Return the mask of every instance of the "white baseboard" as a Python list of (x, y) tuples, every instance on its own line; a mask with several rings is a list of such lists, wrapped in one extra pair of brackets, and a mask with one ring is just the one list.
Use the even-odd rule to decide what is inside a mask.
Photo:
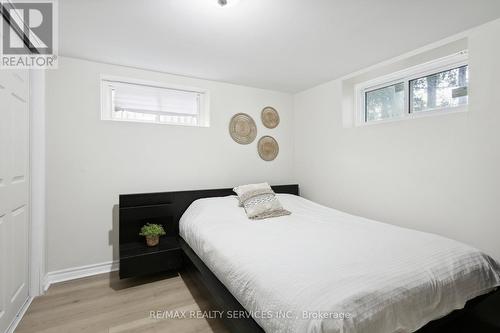
[(29, 297), (23, 305), (12, 322), (7, 329), (5, 333), (13, 333), (17, 327), (27, 310), (32, 302), (34, 298), (35, 297)]
[(45, 293), (48, 289), (50, 286), (48, 279), (48, 275), (45, 275), (43, 278), (42, 283), (43, 293)]
[(44, 283), (44, 290), (46, 291), (50, 286), (52, 284), (65, 281), (81, 278), (99, 274), (107, 273), (118, 270), (119, 266), (119, 261), (111, 261), (102, 263), (83, 266), (66, 269), (57, 271), (49, 272), (46, 277)]

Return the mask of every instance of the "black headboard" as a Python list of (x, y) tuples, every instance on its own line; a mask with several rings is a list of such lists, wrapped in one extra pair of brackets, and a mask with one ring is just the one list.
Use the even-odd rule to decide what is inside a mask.
[[(179, 230), (179, 220), (191, 203), (198, 199), (212, 197), (221, 197), (235, 194), (230, 187), (223, 189), (217, 189), (197, 190), (169, 192), (130, 194), (119, 195), (119, 212), (120, 226), (119, 230), (120, 244), (138, 241), (143, 241), (138, 234), (140, 229), (146, 222), (162, 224), (165, 228), (168, 235), (173, 236), (178, 234)], [(276, 193), (283, 193), (299, 195), (299, 187), (296, 183), (292, 185), (285, 185), (271, 186)], [(126, 224), (126, 228), (121, 227)]]

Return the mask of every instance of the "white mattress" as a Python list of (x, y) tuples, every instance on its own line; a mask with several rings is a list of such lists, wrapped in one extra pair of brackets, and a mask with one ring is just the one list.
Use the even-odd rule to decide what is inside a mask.
[(370, 333), (413, 332), (429, 322), (464, 306), (466, 301), (491, 290), (500, 284), (500, 266), (488, 256), (467, 245), (435, 235), (402, 228), (354, 216), (316, 204), (303, 198), (291, 195), (278, 195), (284, 207), (291, 211), (293, 215), (258, 221), (248, 220), (236, 197), (210, 198), (194, 201), (180, 220), (181, 236), (266, 332), (345, 332)]

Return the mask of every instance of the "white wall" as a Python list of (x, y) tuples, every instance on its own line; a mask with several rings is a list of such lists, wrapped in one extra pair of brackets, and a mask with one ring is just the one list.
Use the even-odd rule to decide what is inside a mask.
[[(188, 78), (141, 70), (68, 58), (59, 58), (59, 69), (47, 71), (47, 172), (48, 272), (52, 271), (110, 261), (117, 258), (117, 248), (111, 245), (117, 243), (118, 234), (113, 222), (113, 208), (118, 202), (118, 194), (125, 193), (184, 190), (191, 189), (229, 187), (244, 183), (266, 181), (275, 184), (292, 183), (292, 109), (293, 97), (288, 94), (228, 84)], [(101, 74), (113, 75), (210, 89), (211, 127), (205, 128), (104, 121), (100, 121), (99, 80)], [(235, 143), (229, 136), (228, 126), (231, 115), (242, 111), (253, 116), (258, 128), (258, 138), (251, 144), (246, 146)], [(266, 134), (274, 136), (280, 144), (280, 154), (274, 162), (261, 161), (256, 150), (256, 143), (259, 137)], [(266, 129), (260, 121), (260, 110), (267, 105), (273, 106), (280, 112), (281, 124), (274, 130)]]
[(481, 249), (500, 260), (500, 243), (498, 239), (500, 228), (500, 61), (500, 45), (497, 40), (500, 33), (500, 19), (468, 32), (470, 63), (470, 104), (468, 113), (438, 116), (363, 127), (343, 128), (341, 80), (332, 81), (296, 95), (294, 102), (294, 159), (295, 175), (304, 196), (321, 203), (351, 213), (399, 225), (440, 234), (468, 243)]
[[(59, 70), (47, 71), (47, 212), (48, 234), (47, 272), (110, 261), (117, 258), (117, 231), (113, 211), (120, 193), (162, 191), (233, 186), (240, 183), (267, 181), (277, 184), (298, 182), (305, 197), (335, 208), (355, 214), (416, 229), (433, 232), (471, 244), (500, 259), (500, 243), (497, 238), (500, 227), (500, 175), (500, 92), (500, 46), (497, 42), (500, 31), (500, 20), (467, 32), (470, 61), (470, 104), (468, 113), (431, 117), (357, 128), (344, 128), (342, 114), (342, 81), (335, 80), (293, 96), (282, 93), (62, 57)], [(211, 89), (211, 128), (202, 128), (101, 121), (99, 115), (99, 78), (101, 74), (114, 75)], [(258, 137), (268, 134), (276, 137), (280, 144), (280, 154), (275, 162), (263, 162), (256, 154), (256, 142), (248, 146), (238, 145), (230, 139), (227, 128), (230, 117), (239, 111), (253, 115), (258, 127)], [(272, 105), (280, 111), (281, 123), (276, 130), (265, 129), (259, 121), (259, 112), (265, 105)]]

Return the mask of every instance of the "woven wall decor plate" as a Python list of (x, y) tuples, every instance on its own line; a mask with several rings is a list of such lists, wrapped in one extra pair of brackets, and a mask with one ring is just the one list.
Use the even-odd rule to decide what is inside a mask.
[(268, 128), (272, 129), (278, 126), (280, 119), (277, 110), (272, 107), (268, 106), (263, 109), (261, 113), (261, 118), (264, 125)]
[(264, 136), (259, 139), (257, 146), (259, 155), (262, 159), (266, 161), (270, 161), (274, 160), (277, 156), (279, 152), (279, 146), (277, 142), (273, 137), (269, 136)]
[(234, 141), (240, 144), (249, 144), (255, 140), (257, 134), (257, 130), (256, 125), (254, 121), (248, 114), (242, 113), (238, 113), (233, 116), (230, 121), (229, 126), (229, 130), (230, 134)]

